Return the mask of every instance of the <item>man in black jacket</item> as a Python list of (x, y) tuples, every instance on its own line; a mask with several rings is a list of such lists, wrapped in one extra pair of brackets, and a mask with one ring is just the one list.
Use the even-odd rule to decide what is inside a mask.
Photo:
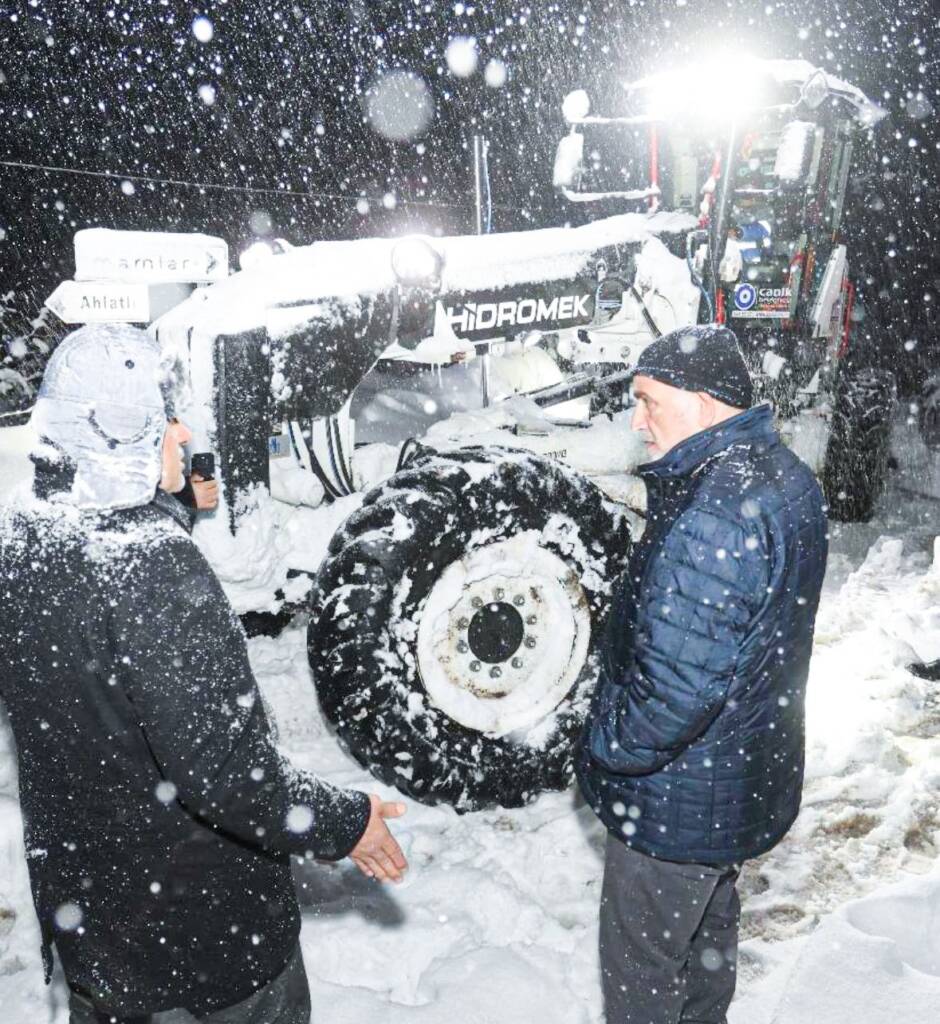
[(182, 1007), (199, 1019), (239, 1024), (307, 1024), (311, 1006), (298, 943), (300, 918), (290, 871), (290, 854), (328, 859), (351, 856), (363, 872), (380, 879), (399, 879), (406, 864), (383, 819), (401, 814), (404, 806), (331, 786), (286, 764), (273, 745), (240, 625), (211, 569), (188, 535), (187, 511), (167, 493), (180, 486), (182, 423), (167, 428), (156, 343), (141, 331), (124, 327), (83, 327), (64, 340), (49, 362), (33, 419), (41, 438), (33, 491), (0, 512), (0, 694), (9, 713), (18, 749), (20, 791), (33, 896), (43, 933), (47, 979), (54, 941), (72, 992), (72, 1022), (145, 1020), (159, 1011)]

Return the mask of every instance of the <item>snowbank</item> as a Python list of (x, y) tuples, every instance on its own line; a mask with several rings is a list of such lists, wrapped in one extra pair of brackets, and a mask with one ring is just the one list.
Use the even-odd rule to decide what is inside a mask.
[(33, 467), (28, 455), (38, 442), (38, 437), (30, 421), (21, 426), (2, 428), (0, 448), (0, 500), (4, 500), (16, 488), (20, 486), (31, 487), (32, 481)]
[[(934, 1024), (940, 1011), (940, 871), (936, 871), (927, 879), (908, 879), (885, 888), (874, 895), (845, 905), (829, 915), (803, 944), (772, 993), (755, 993), (755, 998), (736, 1006), (731, 1018), (771, 1024), (879, 1024), (895, 1019), (908, 1024)], [(751, 1006), (759, 1001), (762, 994), (764, 1006)]]

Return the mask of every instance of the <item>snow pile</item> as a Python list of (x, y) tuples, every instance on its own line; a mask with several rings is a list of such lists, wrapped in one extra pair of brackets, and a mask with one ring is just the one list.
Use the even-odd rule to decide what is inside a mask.
[[(237, 511), (239, 526), (237, 538), (229, 531), (225, 509), (198, 517), (193, 536), (217, 574), (229, 599), (239, 615), (251, 610), (277, 612), (281, 601), (273, 595), (279, 592), (288, 603), (301, 603), (310, 587), (310, 574), (315, 572), (326, 553), (329, 542), (338, 525), (360, 506), (363, 494), (356, 493), (317, 509), (301, 506), (291, 506), (271, 499), (262, 486), (258, 486), (246, 496)], [(300, 571), (300, 575), (288, 577), (289, 570)]]
[(829, 423), (825, 416), (822, 407), (815, 406), (803, 411), (792, 419), (778, 421), (775, 425), (785, 444), (818, 476), (823, 469), (829, 436)]
[(836, 911), (809, 938), (797, 956), (771, 1020), (776, 1024), (854, 1024), (897, 1019), (905, 1024), (935, 1024), (940, 1004), (940, 871), (927, 879), (908, 879)]
[(6, 712), (0, 703), (0, 1003), (4, 1024), (38, 1024), (53, 1021), (52, 994), (44, 987), (40, 957), (41, 936), (31, 899), (23, 838), (22, 820), (19, 805), (15, 747)]
[(629, 473), (648, 457), (641, 436), (630, 429), (632, 410), (618, 412), (610, 418), (598, 417), (582, 428), (560, 430), (542, 410), (530, 400), (520, 396), (490, 408), (457, 414), (431, 427), (421, 441), (443, 452), (469, 445), (513, 447), (557, 457), (577, 471), (592, 477)]
[(0, 478), (2, 489), (0, 493), (0, 500), (5, 500), (19, 484), (31, 489), (33, 473), (33, 465), (28, 456), (38, 442), (38, 437), (30, 421), (19, 427), (3, 427), (0, 446)]
[[(355, 1024), (376, 1015), (383, 1021), (449, 1024), (459, 1012), (459, 1020), (530, 1020), (535, 1012), (547, 1024), (596, 1021), (596, 982), (592, 932), (598, 899), (603, 837), (592, 813), (567, 793), (547, 794), (529, 808), (458, 815), (448, 807), (432, 808), (409, 802), (408, 814), (397, 830), (412, 868), (404, 884), (394, 889), (380, 889), (345, 867), (303, 867), (300, 893), (305, 906), (302, 938), (315, 1007), (329, 1006), (331, 1019), (343, 1024)], [(395, 792), (377, 784), (338, 748), (314, 701), (297, 699), (311, 692), (301, 630), (294, 628), (277, 640), (262, 638), (251, 642), (252, 665), (278, 718), (281, 746), (293, 761), (326, 773), (333, 782), (365, 788), (393, 797)]]
[(643, 300), (661, 333), (665, 334), (680, 327), (696, 323), (698, 307), (701, 297), (699, 290), (692, 281), (685, 261), (673, 255), (657, 237), (645, 244), (636, 259), (636, 286), (643, 295)]

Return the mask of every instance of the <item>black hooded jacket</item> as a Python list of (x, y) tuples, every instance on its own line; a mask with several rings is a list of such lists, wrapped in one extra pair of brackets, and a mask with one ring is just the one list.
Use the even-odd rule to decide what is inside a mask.
[(47, 948), (54, 940), (70, 984), (116, 1015), (142, 1014), (182, 1006), (199, 1016), (239, 1001), (280, 973), (298, 939), (299, 915), (289, 864), (290, 853), (338, 860), (358, 842), (369, 819), (368, 796), (334, 788), (284, 762), (272, 743), (241, 627), (214, 574), (188, 535), (187, 511), (162, 491), (151, 505), (122, 511), (89, 512), (42, 498), (54, 470), (39, 463), (34, 496), (0, 510), (0, 695), (9, 713), (18, 750), (20, 791), (33, 896)]

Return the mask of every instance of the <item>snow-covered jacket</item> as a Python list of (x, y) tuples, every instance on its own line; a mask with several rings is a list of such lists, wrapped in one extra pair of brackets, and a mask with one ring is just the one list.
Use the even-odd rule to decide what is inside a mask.
[(35, 494), (0, 511), (0, 696), (9, 713), (19, 755), (19, 779), (30, 880), (46, 947), (54, 940), (70, 983), (89, 994), (99, 1006), (124, 1017), (182, 1005), (198, 1016), (242, 1000), (281, 971), (298, 939), (299, 915), (289, 863), (291, 853), (335, 860), (347, 854), (364, 832), (370, 810), (366, 794), (335, 789), (283, 762), (273, 744), (247, 654), (244, 633), (214, 574), (188, 534), (186, 509), (162, 491), (149, 505), (121, 510), (83, 510), (68, 500), (45, 500), (72, 493), (67, 463), (37, 464)]
[(617, 592), (602, 647), (600, 677), (578, 757), (577, 772), (585, 796), (613, 835), (641, 852), (673, 861), (727, 864), (758, 855), (773, 846), (787, 832), (799, 809), (804, 767), (804, 699), (816, 614), (827, 555), (827, 527), (820, 489), (809, 469), (779, 441), (768, 406), (758, 406), (684, 441), (661, 458), (640, 468), (649, 496), (647, 526)]

